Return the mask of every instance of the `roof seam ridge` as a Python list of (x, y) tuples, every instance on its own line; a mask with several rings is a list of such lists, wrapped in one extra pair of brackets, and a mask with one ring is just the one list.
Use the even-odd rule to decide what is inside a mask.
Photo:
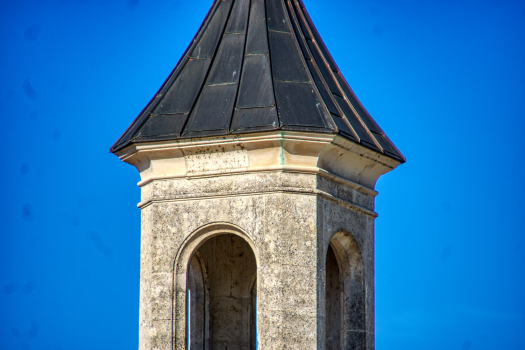
[[(372, 139), (377, 147), (384, 153), (384, 150), (370, 130), (364, 122), (361, 117), (357, 112), (342, 88), (338, 80), (335, 78), (333, 70), (320, 47), (318, 41), (322, 40), (320, 35), (316, 35), (316, 31), (309, 28), (311, 32), (312, 34), (312, 41), (316, 46), (319, 49), (318, 52), (320, 56), (323, 61), (330, 69), (329, 73), (332, 77), (339, 90), (343, 95), (343, 99), (345, 99), (348, 104), (354, 113), (354, 114), (358, 120)], [(358, 137), (361, 143), (362, 142), (349, 121), (348, 123), (354, 132)], [(313, 21), (306, 21), (306, 25), (310, 28), (311, 23), (313, 26)], [(302, 8), (303, 12), (307, 12), (306, 7)], [(327, 90), (333, 94), (333, 92), (329, 89)]]
[(238, 84), (238, 82), (229, 82), (225, 83), (218, 83), (208, 84), (204, 84), (204, 87), (211, 86), (218, 86), (231, 85)]
[[(335, 123), (330, 114), (330, 112), (317, 86), (308, 66), (307, 60), (302, 51), (301, 46), (298, 41), (303, 39), (304, 35), (302, 31), (295, 15), (295, 11), (292, 12), (294, 9), (292, 2), (288, 2), (292, 7), (291, 11), (288, 6), (285, 6), (286, 13), (291, 23), (293, 21), (298, 32), (296, 32), (293, 25), (291, 26), (292, 34), (295, 40), (297, 46), (298, 52), (301, 52), (300, 57), (303, 64), (305, 70), (310, 79), (310, 83), (317, 93), (319, 100), (324, 106), (328, 114), (328, 118), (330, 118), (336, 131), (338, 131), (337, 125)], [(323, 116), (323, 123), (328, 124), (327, 118)], [(329, 125), (325, 125), (326, 128), (332, 129)]]
[(245, 32), (244, 45), (241, 60), (239, 71), (239, 78), (237, 84), (237, 90), (235, 95), (235, 99), (233, 103), (233, 107), (230, 118), (228, 128), (228, 133), (232, 133), (232, 126), (236, 107), (238, 99), (240, 94), (241, 80), (243, 76), (243, 71), (245, 59), (245, 55), (247, 46), (248, 38), (248, 33), (250, 18), (251, 10), (251, 6), (252, 0), (248, 0), (249, 2), (248, 9), (248, 13), (246, 19)]
[[(180, 136), (185, 135), (185, 130), (189, 122), (194, 111), (194, 109), (201, 96), (203, 90), (206, 85), (206, 82), (212, 69), (216, 59), (217, 53), (219, 49), (223, 39), (225, 31), (227, 27), (230, 16), (233, 9), (233, 0), (232, 2), (226, 19), (224, 22), (221, 34), (211, 57), (210, 56), (211, 60), (202, 84), (196, 97), (188, 113), (188, 116), (185, 121), (182, 127), (180, 132)], [(222, 1), (217, 1), (219, 4)], [(220, 6), (218, 4), (216, 9)]]
[(270, 29), (269, 31), (268, 24), (267, 4), (265, 0), (263, 5), (264, 11), (264, 22), (266, 30), (266, 37), (268, 52), (269, 71), (270, 73), (272, 90), (277, 117), (279, 126), (278, 129), (282, 128), (283, 126), (281, 119), (277, 102), (277, 97), (275, 91), (275, 81), (273, 71), (272, 59), (270, 42), (269, 35)]
[(294, 34), (290, 32), (276, 30), (272, 29), (268, 29), (269, 32), (279, 33), (290, 34)]
[(310, 81), (302, 81), (288, 80), (274, 79), (274, 81), (283, 82), (288, 82), (304, 84), (310, 84), (311, 86), (312, 82)]
[(235, 107), (236, 110), (241, 110), (254, 109), (271, 108), (275, 107), (275, 103), (274, 105), (264, 106), (260, 106), (244, 107)]
[[(312, 33), (312, 42), (317, 46), (320, 55), (324, 62), (330, 69), (330, 74), (331, 74), (335, 84), (336, 84), (343, 96), (342, 96), (346, 101), (352, 110), (357, 119), (365, 129), (376, 145), (382, 152), (384, 155), (384, 150), (383, 148), (373, 134), (361, 117), (357, 112), (352, 104), (349, 99), (338, 80), (335, 77), (333, 68), (331, 67), (320, 46), (322, 44), (325, 46), (319, 33), (316, 29), (314, 24), (309, 15), (306, 7), (302, 7), (302, 11), (306, 19), (306, 15), (311, 20), (305, 22), (308, 27), (312, 26), (315, 28), (309, 28)], [(338, 67), (333, 67), (338, 69)]]
[[(303, 42), (305, 49), (311, 56), (308, 60), (313, 63), (315, 69), (317, 68), (316, 72), (320, 79), (324, 87), (328, 94), (332, 93), (326, 81), (319, 68), (318, 64), (315, 60), (314, 55), (313, 55), (307, 42), (308, 38), (304, 34), (302, 26), (299, 23), (296, 23), (297, 29), (301, 31), (301, 37), (304, 41)], [(294, 12), (297, 22), (301, 20), (306, 24), (308, 24), (303, 19), (304, 15), (301, 10), (301, 7), (296, 0), (291, 6)], [(344, 116), (344, 113), (333, 96), (329, 95), (328, 97), (331, 99), (338, 112), (340, 117)], [(347, 123), (354, 135), (352, 135), (356, 140), (360, 141), (360, 138), (355, 130), (349, 121), (347, 119)], [(312, 30), (306, 25), (305, 27), (308, 31), (311, 37), (314, 38)], [(331, 117), (333, 121), (336, 126), (337, 131), (340, 132), (339, 128), (333, 119), (332, 114), (336, 114), (329, 111)], [(302, 15), (301, 19), (297, 17)], [(299, 7), (299, 9), (296, 8)]]

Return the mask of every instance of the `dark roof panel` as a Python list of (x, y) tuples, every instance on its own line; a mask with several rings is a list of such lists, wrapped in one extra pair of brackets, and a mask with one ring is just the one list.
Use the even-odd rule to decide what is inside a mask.
[(189, 113), (191, 110), (204, 82), (211, 60), (210, 58), (206, 59), (189, 59), (186, 63), (176, 80), (161, 100), (153, 114)]
[(347, 138), (349, 138), (353, 141), (359, 143), (359, 139), (357, 138), (355, 133), (352, 129), (348, 123), (346, 119), (340, 117), (332, 114), (332, 118), (340, 132), (344, 134)]
[(138, 134), (138, 139), (142, 139), (144, 140), (153, 138), (159, 136), (170, 136), (179, 137), (182, 129), (187, 118), (189, 114), (165, 114), (155, 115), (148, 119), (148, 120), (140, 130)]
[(273, 79), (283, 81), (308, 82), (310, 81), (299, 50), (296, 43), (296, 39), (293, 34), (280, 32), (269, 31), (270, 55), (272, 66)]
[(203, 31), (202, 35), (193, 49), (189, 57), (196, 58), (204, 58), (213, 57), (219, 41), (223, 33), (225, 24), (228, 18), (233, 0), (228, 0), (226, 1), (219, 1), (219, 5), (217, 6), (216, 10), (212, 16), (211, 20)]
[(316, 93), (312, 84), (308, 83), (289, 82), (275, 81), (274, 84), (278, 109), (278, 114), (282, 125), (308, 126), (321, 128), (330, 127), (335, 128), (325, 121), (330, 118), (327, 110)]
[(252, 0), (251, 5), (249, 24), (248, 30), (248, 34), (246, 46), (246, 54), (263, 54), (268, 53), (268, 49), (267, 30), (265, 12), (265, 5), (264, 0)]
[(245, 33), (246, 31), (249, 10), (250, 0), (237, 0), (234, 4), (226, 29), (225, 33)]
[(259, 129), (265, 127), (269, 130), (278, 129), (279, 125), (279, 121), (277, 116), (277, 112), (275, 107), (267, 107), (263, 108), (235, 109), (231, 127), (232, 130), (243, 130), (256, 128)]
[(288, 6), (295, 15), (297, 21), (305, 38), (309, 39), (313, 39), (313, 36), (304, 19), (304, 16), (302, 16), (300, 11), (297, 11), (297, 7), (295, 4), (295, 6), (290, 3), (289, 2)]
[(115, 152), (133, 143), (172, 140), (187, 138), (267, 131), (276, 129), (327, 133), (338, 133), (350, 140), (401, 162), (406, 160), (362, 105), (346, 81), (322, 40), (301, 0), (215, 0), (197, 34), (173, 71), (157, 93), (110, 150)]
[(301, 8), (295, 7), (298, 12), (300, 12), (301, 24), (304, 26), (309, 28), (309, 30), (313, 35), (313, 37), (318, 44), (322, 52), (329, 64), (331, 68), (334, 72), (340, 72), (338, 67), (317, 30), (308, 12), (300, 0), (301, 4)]
[(328, 86), (331, 92), (338, 94), (340, 94), (340, 89), (337, 84), (333, 76), (332, 72), (323, 59), (317, 46), (313, 41), (307, 39), (308, 45), (316, 63), (317, 63), (319, 69), (322, 75), (324, 80)]
[(266, 0), (266, 12), (267, 18), (268, 30), (283, 32), (290, 32), (290, 28), (288, 24), (288, 18), (285, 13), (283, 5), (283, 0)]
[(315, 66), (313, 62), (309, 60), (308, 64), (310, 71), (310, 73), (321, 96), (323, 101), (330, 112), (339, 116), (341, 115), (335, 104), (332, 100), (331, 94), (326, 88), (322, 81), (318, 71)]
[(270, 61), (268, 55), (253, 55), (245, 57), (237, 104), (236, 108), (266, 107), (275, 105), (274, 95), (270, 65)]
[(383, 133), (382, 129), (379, 126), (372, 118), (358, 99), (344, 78), (340, 72), (336, 74), (336, 76), (338, 81), (350, 103), (356, 111), (358, 116), (361, 118), (369, 130), (376, 133), (381, 134)]
[(233, 112), (233, 110), (238, 84), (232, 84), (205, 86), (202, 91), (200, 96), (187, 124), (184, 133), (185, 134), (193, 132), (211, 130), (228, 130)]
[(345, 117), (356, 133), (359, 138), (359, 140), (363, 139), (369, 142), (373, 143), (372, 136), (369, 131), (364, 125), (351, 108), (347, 101), (343, 98), (339, 96), (335, 95), (334, 96), (337, 102)]
[(205, 85), (212, 85), (238, 82), (241, 72), (241, 66), (244, 52), (245, 38), (245, 34), (230, 34), (223, 37), (214, 61), (208, 78)]

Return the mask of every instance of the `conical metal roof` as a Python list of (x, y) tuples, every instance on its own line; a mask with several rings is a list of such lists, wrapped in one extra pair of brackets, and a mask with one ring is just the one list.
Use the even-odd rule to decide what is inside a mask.
[(111, 149), (113, 153), (133, 143), (173, 140), (188, 138), (278, 130), (289, 130), (339, 134), (370, 149), (402, 162), (406, 159), (392, 143), (355, 96), (323, 42), (301, 0), (215, 0), (198, 32), (171, 74), (153, 98)]

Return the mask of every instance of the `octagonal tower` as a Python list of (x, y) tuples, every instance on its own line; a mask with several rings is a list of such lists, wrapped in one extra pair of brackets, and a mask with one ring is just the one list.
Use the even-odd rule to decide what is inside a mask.
[(375, 184), (378, 178), (406, 160), (357, 99), (325, 46), (300, 0), (215, 0), (199, 30), (173, 71), (158, 92), (111, 149), (122, 160), (135, 166), (140, 173), (142, 225), (141, 234), (140, 349), (374, 349), (374, 219)]

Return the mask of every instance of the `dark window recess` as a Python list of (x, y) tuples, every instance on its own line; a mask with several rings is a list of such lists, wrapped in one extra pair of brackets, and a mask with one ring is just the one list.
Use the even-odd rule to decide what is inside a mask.
[(247, 129), (265, 127), (271, 127), (267, 129), (275, 129), (279, 128), (279, 123), (275, 107), (266, 107), (264, 108), (236, 109), (234, 112), (231, 128), (232, 131), (243, 129)]
[(223, 31), (225, 23), (228, 17), (232, 3), (232, 0), (228, 0), (226, 1), (221, 1), (216, 10), (204, 33), (190, 55), (193, 58), (207, 58), (212, 57), (216, 49), (218, 43)]
[(308, 61), (308, 65), (312, 76), (319, 92), (326, 106), (330, 112), (337, 115), (341, 114), (337, 108), (331, 97), (332, 93), (328, 92), (323, 84), (318, 72), (311, 61)]
[(368, 131), (349, 106), (347, 101), (341, 97), (336, 95), (333, 95), (335, 98), (341, 109), (345, 115), (348, 121), (357, 134), (360, 139), (366, 141), (371, 144), (375, 143), (372, 138), (372, 137)]
[(282, 125), (297, 125), (324, 128), (328, 124), (324, 121), (329, 117), (328, 112), (320, 100), (311, 84), (274, 81), (275, 93), (279, 117)]
[(348, 122), (344, 119), (336, 115), (332, 114), (332, 118), (336, 125), (339, 131), (339, 132), (343, 133), (346, 137), (350, 138), (352, 141), (359, 142), (355, 135), (355, 132), (351, 130), (352, 129), (348, 126)]
[(195, 107), (192, 112), (189, 120), (184, 131), (185, 134), (191, 132), (213, 130), (223, 130), (228, 131), (233, 111), (233, 107), (237, 91), (238, 84), (230, 84), (226, 85), (221, 85), (205, 86)]
[(228, 23), (226, 29), (225, 33), (240, 33), (246, 31), (248, 15), (248, 9), (250, 5), (250, 0), (236, 0), (233, 6)]
[(231, 34), (224, 36), (219, 47), (217, 54), (210, 71), (210, 74), (206, 82), (206, 85), (230, 83), (239, 81), (241, 70), (241, 66), (243, 55), (245, 34)]
[(236, 108), (266, 107), (275, 105), (273, 87), (271, 76), (269, 57), (266, 55), (245, 56), (242, 78), (240, 83), (239, 94)]
[(173, 135), (174, 136), (179, 137), (182, 129), (187, 118), (189, 114), (162, 114), (160, 115), (152, 115), (149, 119), (139, 131), (139, 138), (143, 138), (155, 136)]
[(190, 112), (200, 90), (212, 59), (190, 59), (181, 71), (173, 84), (169, 89), (158, 105), (153, 113), (155, 114), (186, 113)]
[(288, 19), (285, 14), (283, 4), (283, 0), (266, 0), (266, 13), (267, 17), (268, 29), (271, 30), (285, 32), (290, 32), (290, 29), (288, 25)]
[(250, 18), (248, 30), (248, 34), (246, 46), (246, 54), (263, 54), (268, 52), (268, 47), (267, 32), (265, 14), (264, 4), (264, 0), (252, 0), (250, 14)]
[(315, 43), (310, 40), (307, 40), (309, 46), (313, 56), (318, 66), (320, 71), (324, 78), (329, 88), (332, 92), (337, 94), (341, 94), (340, 90), (338, 86), (334, 79), (331, 71), (321, 56)]
[(273, 32), (269, 32), (270, 50), (273, 78), (277, 80), (286, 81), (309, 82), (309, 78), (306, 71), (293, 35), (288, 33)]
[(379, 134), (385, 133), (382, 130), (372, 118), (362, 105), (343, 77), (339, 71), (337, 74), (335, 74), (343, 90), (347, 96), (349, 101), (370, 131)]

